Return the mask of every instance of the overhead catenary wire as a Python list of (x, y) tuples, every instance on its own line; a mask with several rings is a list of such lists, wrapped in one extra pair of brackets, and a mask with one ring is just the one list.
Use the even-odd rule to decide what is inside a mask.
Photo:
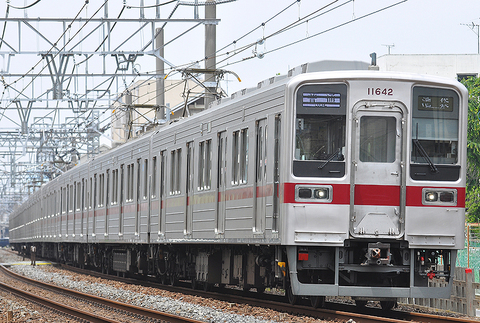
[[(304, 39), (298, 40), (296, 42), (292, 42), (292, 44), (287, 44), (283, 47), (274, 49), (266, 53), (274, 52), (274, 51), (282, 49), (282, 48), (290, 46), (295, 43), (298, 42), (308, 39), (308, 38)], [(255, 45), (256, 44), (252, 42), (252, 43), (245, 46), (244, 45), (243, 51)], [(276, 35), (272, 34), (268, 36), (272, 37), (275, 36), (279, 35), (283, 32), (281, 28), (280, 30), (276, 31)], [(292, 26), (289, 27), (288, 26), (284, 27), (285, 31), (286, 29), (288, 27), (288, 29), (293, 28), (299, 24), (297, 23), (292, 23)], [(176, 66), (177, 68), (183, 66), (191, 66), (192, 63), (187, 63), (189, 64), (185, 64)], [(218, 51), (216, 52), (218, 53), (233, 44), (229, 44)], [(261, 25), (256, 28), (253, 30), (257, 30), (263, 26)], [(319, 34), (316, 34), (309, 37), (310, 38), (314, 37)], [(244, 38), (245, 37), (241, 37), (236, 40), (240, 40)], [(227, 55), (225, 54), (219, 54), (218, 56)], [(293, 2), (290, 6), (296, 3), (298, 2)], [(202, 60), (204, 59), (197, 61), (198, 62), (204, 61)], [(224, 66), (231, 65), (234, 63), (230, 64)], [(362, 18), (358, 18), (355, 20), (357, 20)], [(324, 31), (321, 33), (323, 33), (328, 31)], [(229, 57), (231, 57), (236, 55), (232, 55)], [(313, 19), (315, 18), (309, 18), (311, 19), (309, 20)], [(104, 42), (105, 40), (107, 38), (104, 38)], [(248, 35), (246, 34), (245, 38)], [(279, 12), (277, 15), (280, 14)], [(251, 34), (251, 31), (250, 33), (247, 34)], [(338, 27), (339, 26), (335, 27), (338, 28)], [(101, 47), (101, 46), (102, 45), (98, 46)], [(111, 86), (107, 87), (110, 88), (110, 87)]]
[[(56, 45), (62, 38), (71, 27), (72, 23), (76, 21), (81, 13), (85, 8), (90, 0), (85, 0), (84, 4), (70, 24), (67, 27), (62, 34), (48, 51), (45, 55), (50, 54), (56, 46)], [(21, 79), (25, 77), (30, 73), (35, 70), (35, 68), (43, 61), (43, 57), (26, 73), (20, 77), (16, 80), (8, 84), (4, 84), (4, 91), (9, 87), (17, 83)], [(56, 53), (52, 59), (58, 56), (61, 52), (68, 44), (86, 25), (92, 18), (89, 18), (84, 24), (70, 40), (65, 44), (61, 50)], [(20, 92), (23, 93), (33, 82), (41, 73), (46, 67), (45, 65), (30, 81)], [(105, 0), (105, 1), (100, 7), (97, 11), (92, 17), (109, 1)], [(13, 101), (5, 107), (7, 108), (11, 105)], [(19, 95), (14, 99), (18, 99)]]
[(19, 7), (11, 5), (12, 4), (7, 4), (7, 6), (9, 6), (15, 9), (27, 9), (32, 7), (39, 3), (42, 0), (36, 0), (36, 1), (29, 5), (23, 7)]
[(331, 28), (325, 30), (299, 40), (290, 43), (279, 47), (275, 49), (268, 51), (265, 54), (274, 52), (285, 48), (299, 43), (304, 41), (318, 36), (341, 27), (357, 21), (373, 15), (378, 13), (396, 6), (400, 4), (409, 1), (407, 0), (403, 0), (382, 8), (351, 20), (335, 26)]

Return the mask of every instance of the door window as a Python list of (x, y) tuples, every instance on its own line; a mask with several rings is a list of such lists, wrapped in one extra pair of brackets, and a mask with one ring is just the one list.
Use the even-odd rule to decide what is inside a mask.
[(396, 127), (396, 119), (393, 117), (367, 116), (363, 116), (360, 120), (361, 129), (360, 130), (360, 161), (364, 162), (385, 163), (391, 163), (395, 161)]

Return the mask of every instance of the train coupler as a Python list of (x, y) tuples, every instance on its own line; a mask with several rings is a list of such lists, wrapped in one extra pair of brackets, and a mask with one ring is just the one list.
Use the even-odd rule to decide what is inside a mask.
[(386, 243), (377, 242), (375, 243), (368, 243), (367, 253), (365, 255), (366, 261), (361, 265), (391, 265), (391, 259), (390, 244)]

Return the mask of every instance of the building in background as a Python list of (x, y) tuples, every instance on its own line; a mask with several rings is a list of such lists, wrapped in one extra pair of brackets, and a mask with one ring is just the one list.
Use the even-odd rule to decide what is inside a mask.
[(392, 54), (381, 56), (376, 60), (380, 71), (392, 71), (416, 73), (442, 76), (461, 80), (472, 76), (477, 77), (480, 72), (480, 54)]
[(112, 107), (112, 116), (111, 137), (114, 146), (124, 143), (129, 139), (134, 138), (158, 125), (162, 124), (171, 119), (175, 119), (194, 114), (204, 109), (204, 88), (198, 85), (193, 80), (171, 80), (167, 79), (165, 81), (165, 107), (159, 107), (156, 104), (156, 85), (155, 80), (143, 81), (138, 81), (133, 84), (125, 91), (118, 96)]

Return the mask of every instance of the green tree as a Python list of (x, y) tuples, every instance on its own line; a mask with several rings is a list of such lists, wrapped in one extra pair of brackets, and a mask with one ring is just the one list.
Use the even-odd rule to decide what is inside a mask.
[(468, 109), (467, 142), (467, 177), (466, 200), (466, 209), (468, 213), (467, 222), (479, 222), (480, 218), (480, 78), (469, 78), (463, 81), (469, 92)]

